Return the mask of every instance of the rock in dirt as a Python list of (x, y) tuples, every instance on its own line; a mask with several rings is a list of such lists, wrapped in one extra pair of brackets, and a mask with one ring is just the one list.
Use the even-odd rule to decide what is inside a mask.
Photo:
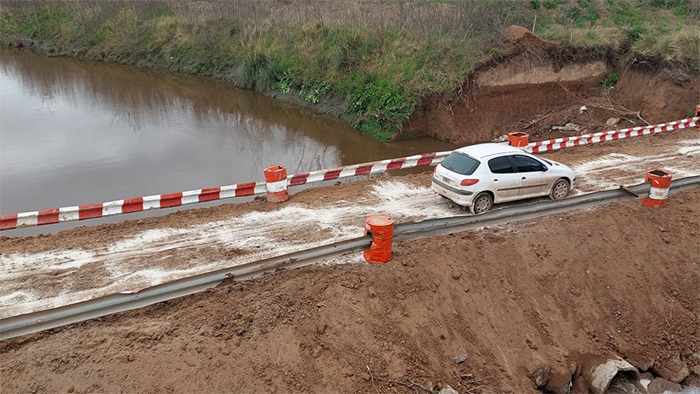
[(459, 394), (459, 392), (449, 386), (444, 387), (446, 388), (441, 389), (438, 393), (439, 394)]
[(581, 128), (577, 125), (572, 123), (567, 123), (566, 125), (562, 126), (552, 126), (552, 130), (567, 131), (574, 131), (578, 132)]
[(377, 294), (374, 288), (370, 286), (368, 289), (368, 296), (371, 298), (376, 298)]
[(468, 355), (466, 354), (461, 354), (459, 355), (453, 356), (452, 359), (455, 363), (460, 364), (464, 363), (468, 358)]
[(681, 385), (676, 383), (671, 382), (663, 378), (657, 378), (652, 380), (647, 389), (650, 394), (662, 394), (668, 391), (673, 393), (682, 391)]
[(569, 365), (563, 364), (556, 364), (550, 368), (550, 376), (548, 381), (544, 388), (544, 391), (556, 394), (568, 394), (570, 391), (572, 377), (577, 369), (577, 363), (574, 362)]
[(651, 369), (654, 373), (663, 378), (675, 383), (680, 383), (689, 376), (690, 372), (685, 364), (680, 359), (679, 354), (669, 359), (656, 362)]
[(655, 376), (650, 372), (641, 372), (639, 375), (639, 379), (642, 380), (646, 379), (647, 380), (651, 381), (655, 379)]
[(656, 360), (636, 353), (633, 353), (626, 357), (627, 361), (641, 371), (647, 371), (651, 369), (654, 365)]
[(609, 387), (606, 394), (647, 394), (647, 390), (641, 384), (633, 375), (629, 375), (619, 374), (614, 378)]
[(549, 380), (550, 376), (550, 366), (542, 366), (531, 372), (528, 376), (534, 383), (537, 389), (541, 389), (545, 387)]
[(606, 121), (606, 125), (610, 126), (614, 126), (619, 123), (620, 119), (621, 118), (611, 117)]

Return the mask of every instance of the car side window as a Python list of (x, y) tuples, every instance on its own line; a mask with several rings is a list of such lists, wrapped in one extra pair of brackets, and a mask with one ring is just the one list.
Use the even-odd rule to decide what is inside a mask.
[(513, 158), (518, 172), (533, 172), (544, 171), (545, 168), (543, 164), (533, 158), (522, 155), (514, 155)]
[(510, 158), (507, 156), (497, 157), (492, 159), (488, 161), (488, 165), (491, 172), (495, 174), (500, 174), (513, 173), (515, 172), (512, 165)]

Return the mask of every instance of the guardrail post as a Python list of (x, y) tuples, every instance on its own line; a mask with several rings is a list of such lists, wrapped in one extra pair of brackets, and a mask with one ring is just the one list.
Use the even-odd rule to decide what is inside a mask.
[(281, 165), (272, 165), (274, 166), (269, 166), (264, 169), (264, 173), (266, 181), (267, 191), (267, 201), (269, 202), (278, 203), (287, 201), (289, 197), (288, 191), (287, 174), (286, 168)]
[(509, 145), (516, 147), (524, 147), (528, 145), (529, 141), (529, 134), (524, 132), (512, 132), (508, 134), (508, 137)]
[(391, 261), (391, 251), (394, 223), (392, 219), (385, 215), (371, 215), (366, 218), (365, 223), (365, 234), (371, 234), (373, 239), (369, 250), (365, 250), (363, 253), (364, 258), (367, 262), (381, 264)]
[(664, 170), (652, 169), (647, 172), (644, 183), (651, 183), (650, 193), (649, 191), (649, 197), (641, 199), (643, 205), (650, 208), (664, 208), (671, 183), (672, 177), (672, 173)]

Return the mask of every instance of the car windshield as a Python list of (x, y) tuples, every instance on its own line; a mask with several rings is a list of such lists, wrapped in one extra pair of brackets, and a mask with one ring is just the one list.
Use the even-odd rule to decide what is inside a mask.
[(457, 152), (453, 152), (446, 158), (442, 161), (441, 165), (445, 168), (456, 173), (463, 175), (472, 175), (479, 165), (480, 163), (479, 161), (464, 154)]

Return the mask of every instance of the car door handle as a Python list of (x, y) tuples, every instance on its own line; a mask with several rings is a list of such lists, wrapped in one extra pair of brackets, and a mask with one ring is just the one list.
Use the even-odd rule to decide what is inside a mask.
[(523, 180), (524, 180), (527, 178), (525, 177), (520, 178)]
[(494, 179), (494, 182), (498, 182), (498, 179)]

